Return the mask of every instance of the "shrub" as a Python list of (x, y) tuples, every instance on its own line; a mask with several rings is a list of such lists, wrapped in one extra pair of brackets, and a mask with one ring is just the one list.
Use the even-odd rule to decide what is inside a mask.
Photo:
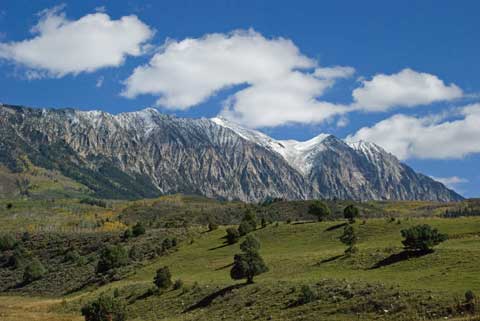
[(316, 201), (310, 205), (309, 208), (308, 213), (317, 217), (318, 221), (323, 221), (326, 217), (330, 216), (331, 212), (328, 206), (323, 202), (319, 201)]
[(7, 203), (6, 205), (6, 209), (12, 209), (13, 208), (13, 204), (11, 203)]
[(352, 205), (348, 205), (344, 210), (344, 218), (347, 219), (350, 223), (354, 223), (356, 218), (360, 216), (359, 210), (356, 206)]
[(36, 280), (40, 279), (45, 275), (47, 271), (46, 270), (42, 264), (38, 259), (33, 259), (30, 264), (26, 267), (23, 275), (23, 279), (24, 283), (30, 283)]
[(75, 263), (79, 261), (80, 257), (80, 254), (75, 250), (70, 250), (65, 254), (64, 259), (64, 261), (67, 262), (71, 262)]
[(181, 279), (178, 279), (174, 282), (173, 289), (176, 290), (183, 288), (184, 284), (184, 283)]
[(268, 224), (267, 220), (264, 218), (262, 218), (261, 221), (261, 226), (262, 228), (266, 228)]
[(145, 227), (139, 222), (137, 224), (136, 223), (132, 229), (132, 233), (134, 237), (137, 237), (146, 233)]
[(12, 235), (8, 234), (3, 234), (5, 235), (0, 235), (0, 251), (2, 251), (13, 250), (18, 243), (17, 241)]
[(439, 244), (447, 240), (448, 236), (445, 234), (439, 233), (437, 229), (430, 226), (426, 224), (422, 225), (418, 225), (401, 231), (401, 234), (404, 239), (402, 243), (407, 250), (424, 251), (430, 251), (434, 246)]
[(213, 222), (209, 222), (208, 227), (208, 229), (210, 232), (218, 229), (218, 224), (217, 224)]
[(300, 290), (300, 292), (299, 296), (297, 300), (297, 303), (301, 305), (302, 304), (306, 304), (314, 301), (317, 300), (318, 296), (317, 295), (310, 286), (306, 285), (303, 285)]
[(238, 242), (239, 238), (240, 238), (240, 234), (237, 229), (233, 228), (229, 228), (226, 230), (227, 236), (226, 234), (227, 243), (229, 244), (233, 244), (237, 242)]
[(467, 291), (466, 291), (465, 295), (465, 299), (467, 303), (472, 303), (476, 298), (475, 293), (474, 295), (473, 291), (469, 290)]
[(14, 248), (12, 255), (9, 258), (8, 265), (14, 268), (14, 269), (22, 267), (27, 264), (29, 259), (31, 255), (30, 254), (23, 246), (19, 245)]
[(86, 321), (126, 321), (126, 315), (125, 306), (120, 300), (110, 296), (101, 295), (98, 299), (87, 304), (82, 307), (81, 312), (84, 317)]
[(172, 284), (171, 278), (171, 274), (168, 267), (166, 266), (160, 268), (156, 271), (156, 275), (154, 279), (154, 284), (160, 289), (165, 289), (169, 288)]
[(31, 240), (31, 236), (29, 232), (27, 231), (25, 231), (22, 235), (21, 240), (23, 241), (21, 242), (26, 242)]
[(142, 251), (141, 251), (139, 246), (137, 245), (133, 245), (130, 249), (128, 254), (130, 259), (134, 260), (135, 261), (139, 261), (141, 260), (143, 256), (142, 255)]
[(129, 228), (127, 228), (124, 232), (122, 236), (123, 240), (127, 240), (132, 237), (132, 230)]
[(111, 245), (104, 248), (101, 252), (99, 261), (97, 265), (97, 273), (103, 273), (114, 268), (119, 268), (117, 267), (125, 266), (128, 262), (128, 254), (125, 248), (119, 245), (115, 246), (116, 245)]

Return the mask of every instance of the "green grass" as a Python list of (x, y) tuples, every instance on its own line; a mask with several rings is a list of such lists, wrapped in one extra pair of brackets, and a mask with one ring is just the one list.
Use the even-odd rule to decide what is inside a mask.
[[(85, 302), (102, 292), (111, 292), (115, 288), (119, 288), (123, 298), (129, 302), (128, 311), (132, 320), (219, 320), (226, 315), (226, 320), (233, 320), (241, 314), (244, 320), (267, 320), (270, 316), (275, 320), (351, 320), (360, 314), (359, 320), (414, 320), (428, 316), (433, 319), (448, 315), (445, 309), (453, 306), (458, 298), (462, 298), (466, 290), (470, 289), (480, 294), (480, 246), (480, 218), (441, 219), (437, 218), (417, 218), (404, 220), (399, 224), (382, 219), (372, 219), (363, 224), (359, 222), (355, 223), (359, 236), (359, 253), (349, 258), (343, 257), (344, 246), (337, 240), (343, 228), (327, 230), (340, 222), (270, 225), (253, 233), (262, 243), (261, 253), (270, 269), (267, 273), (255, 278), (255, 284), (235, 289), (217, 297), (205, 307), (184, 313), (189, 306), (193, 306), (215, 292), (241, 282), (232, 281), (229, 275), (230, 265), (234, 254), (239, 252), (238, 244), (224, 246), (225, 226), (213, 232), (204, 233), (191, 244), (184, 242), (177, 252), (158, 259), (149, 265), (137, 270), (135, 274), (126, 279), (110, 284), (95, 291), (83, 294), (81, 300), (74, 300), (69, 306), (71, 311), (75, 311)], [(453, 237), (437, 247), (435, 252), (418, 258), (413, 258), (376, 269), (371, 268), (378, 262), (391, 255), (402, 251), (400, 230), (409, 226), (428, 223)], [(165, 265), (169, 266), (174, 279), (182, 279), (189, 290), (184, 293), (180, 290), (167, 292), (161, 295), (144, 295), (151, 286), (156, 269)], [(297, 298), (301, 284), (313, 285), (323, 297), (315, 302), (297, 307), (288, 307)], [(391, 306), (399, 310), (394, 314), (382, 315), (382, 310), (389, 310)], [(345, 297), (344, 291), (353, 293), (353, 298)]]

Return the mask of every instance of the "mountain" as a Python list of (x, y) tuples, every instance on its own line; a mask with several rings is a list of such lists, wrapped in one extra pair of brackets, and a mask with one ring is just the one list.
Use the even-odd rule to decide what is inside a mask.
[(99, 197), (114, 198), (140, 198), (181, 192), (223, 199), (238, 199), (246, 201), (260, 201), (267, 198), (301, 199), (318, 198), (336, 198), (362, 200), (379, 199), (409, 200), (413, 199), (446, 201), (461, 200), (461, 196), (428, 177), (417, 173), (378, 146), (366, 142), (348, 143), (331, 135), (323, 134), (305, 142), (290, 140), (276, 140), (258, 131), (247, 129), (221, 118), (205, 119), (187, 119), (164, 115), (153, 109), (114, 115), (99, 111), (81, 111), (70, 109), (37, 109), (7, 105), (0, 105), (0, 162), (12, 172), (21, 173), (29, 163), (47, 170), (59, 172), (64, 176), (84, 185)]

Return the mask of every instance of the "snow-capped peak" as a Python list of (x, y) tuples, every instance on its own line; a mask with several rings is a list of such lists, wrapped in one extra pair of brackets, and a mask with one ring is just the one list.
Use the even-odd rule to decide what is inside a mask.
[(325, 148), (323, 144), (324, 139), (330, 136), (329, 134), (321, 134), (309, 140), (301, 142), (296, 140), (276, 140), (261, 132), (243, 127), (240, 125), (222, 117), (215, 117), (210, 120), (220, 126), (231, 129), (233, 131), (243, 138), (254, 143), (277, 153), (281, 155), (290, 165), (304, 174), (308, 174), (310, 171), (313, 165), (314, 156)]

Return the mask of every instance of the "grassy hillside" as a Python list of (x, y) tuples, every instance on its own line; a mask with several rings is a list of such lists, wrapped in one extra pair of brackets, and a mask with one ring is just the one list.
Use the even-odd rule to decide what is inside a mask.
[[(0, 231), (16, 234), (18, 239), (25, 230), (31, 230), (32, 236), (22, 244), (49, 269), (46, 276), (25, 286), (21, 285), (22, 270), (13, 270), (8, 265), (0, 266), (1, 277), (9, 282), (0, 297), (0, 319), (9, 321), (26, 320), (81, 320), (79, 311), (84, 304), (104, 293), (115, 294), (127, 305), (127, 320), (346, 320), (469, 320), (464, 313), (464, 294), (468, 289), (480, 295), (480, 216), (441, 218), (446, 209), (462, 208), (477, 203), (449, 204), (422, 202), (371, 202), (358, 204), (363, 216), (354, 224), (359, 240), (359, 252), (350, 257), (344, 255), (345, 246), (339, 240), (345, 221), (340, 219), (341, 211), (349, 202), (329, 202), (333, 214), (327, 222), (315, 222), (307, 210), (311, 202), (290, 202), (278, 201), (261, 205), (216, 201), (194, 196), (174, 195), (148, 200), (129, 202), (107, 202), (105, 208), (75, 199), (37, 200), (12, 199), (0, 201)], [(229, 274), (234, 255), (240, 252), (239, 243), (227, 246), (224, 236), (229, 224), (237, 224), (247, 209), (253, 210), (259, 219), (266, 218), (275, 222), (252, 232), (261, 242), (260, 252), (269, 268), (268, 272), (257, 277), (252, 285), (232, 280)], [(408, 258), (403, 253), (400, 230), (419, 224), (428, 224), (449, 235), (449, 240), (439, 245), (433, 253)], [(105, 280), (94, 272), (100, 249), (107, 244), (120, 244), (128, 249), (137, 246), (143, 251), (141, 257), (114, 273), (115, 277)], [(160, 293), (153, 292), (153, 279), (157, 269), (168, 265), (175, 280), (182, 279), (183, 286)], [(124, 241), (120, 237), (127, 226), (132, 226), (140, 221), (148, 228), (145, 235)], [(155, 256), (167, 235), (173, 235), (182, 241), (175, 250)], [(77, 265), (64, 261), (69, 248), (75, 248), (87, 259), (85, 264)], [(302, 292), (302, 286), (307, 286), (317, 295), (313, 302), (300, 304), (298, 300)], [(222, 224), (217, 230), (208, 232), (205, 224), (211, 220)]]
[[(182, 245), (178, 251), (136, 271), (131, 277), (75, 298), (59, 311), (77, 311), (82, 304), (100, 293), (118, 288), (121, 296), (128, 302), (128, 313), (131, 320), (258, 320), (350, 320), (357, 317), (362, 320), (378, 319), (395, 320), (439, 319), (454, 314), (455, 307), (468, 289), (480, 294), (480, 281), (478, 269), (480, 262), (480, 218), (451, 219), (406, 219), (400, 223), (377, 219), (368, 220), (365, 224), (356, 223), (359, 233), (359, 253), (349, 258), (343, 256), (344, 247), (338, 240), (342, 228), (335, 228), (340, 222), (271, 225), (254, 233), (262, 243), (261, 253), (271, 271), (256, 278), (254, 285), (245, 286), (231, 280), (229, 274), (230, 265), (234, 254), (239, 252), (238, 244), (225, 246), (223, 242), (224, 228), (204, 234), (192, 244)], [(378, 263), (401, 252), (400, 229), (420, 223), (427, 223), (449, 234), (450, 240), (440, 245), (434, 253), (420, 257), (403, 260), (378, 268), (372, 268)], [(183, 279), (186, 288), (157, 295), (148, 294), (157, 267), (169, 265), (175, 279)], [(301, 285), (309, 285), (319, 293), (320, 299), (305, 305), (296, 306), (295, 301), (299, 295)]]

